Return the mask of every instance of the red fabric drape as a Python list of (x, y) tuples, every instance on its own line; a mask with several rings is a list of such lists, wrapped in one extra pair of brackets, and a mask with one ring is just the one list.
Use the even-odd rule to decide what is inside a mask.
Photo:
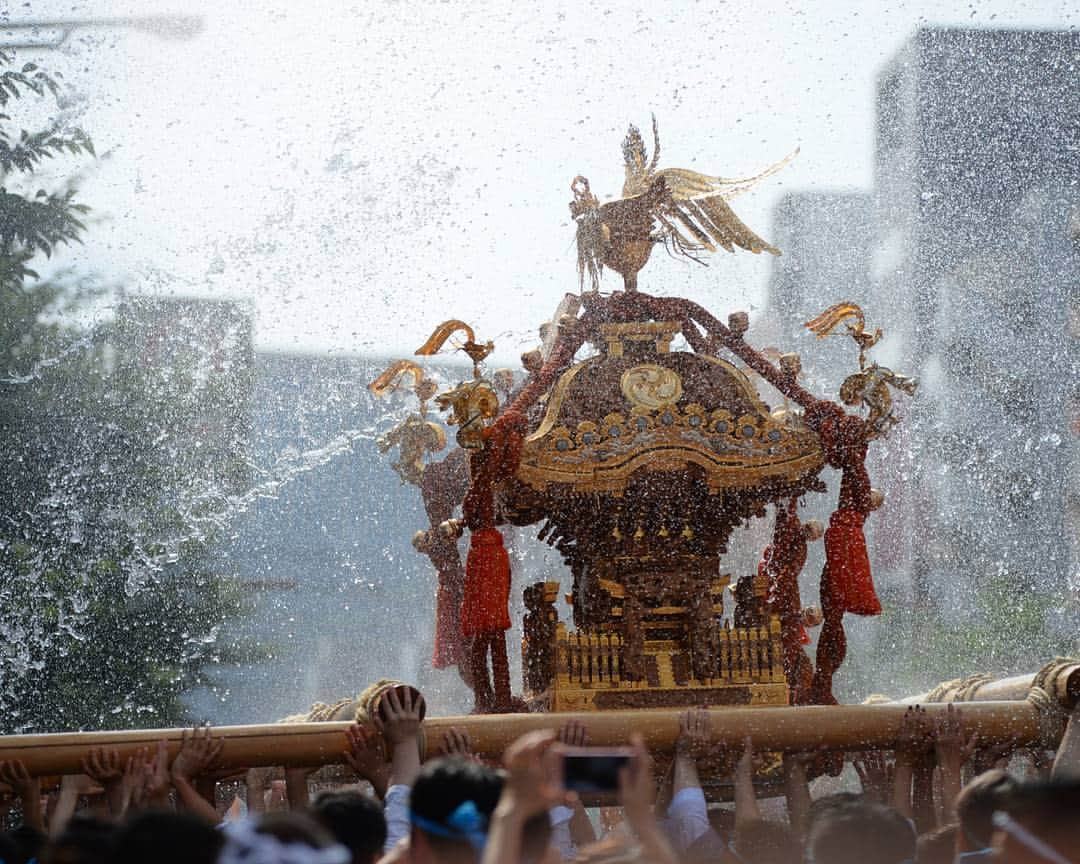
[(812, 698), (816, 704), (835, 704), (832, 683), (834, 675), (846, 656), (846, 636), (843, 626), (843, 616), (847, 611), (867, 615), (880, 614), (881, 608), (874, 589), (862, 524), (870, 510), (870, 481), (865, 465), (867, 449), (866, 424), (861, 418), (846, 415), (840, 407), (831, 402), (817, 401), (807, 407), (804, 418), (807, 425), (818, 432), (828, 464), (843, 471), (837, 509), (831, 517), (825, 540), (826, 561), (821, 580), (821, 599), (824, 621), (818, 644)]
[(865, 514), (852, 509), (834, 511), (830, 519), (830, 525), (825, 534), (826, 564), (828, 571), (823, 590), (830, 593), (830, 605), (849, 613), (866, 616), (880, 615), (882, 608), (874, 587), (863, 527)]
[(509, 557), (498, 529), (492, 527), (473, 530), (466, 565), (466, 573), (461, 608), (461, 629), (466, 638), (511, 628), (508, 606), (511, 579)]

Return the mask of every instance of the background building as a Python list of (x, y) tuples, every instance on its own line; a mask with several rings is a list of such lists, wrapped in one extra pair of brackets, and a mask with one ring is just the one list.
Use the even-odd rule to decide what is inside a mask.
[[(1080, 201), (1080, 89), (1076, 86), (1080, 41), (1078, 33), (925, 28), (918, 31), (883, 71), (878, 84), (875, 187), (872, 196), (790, 195), (777, 211), (777, 242), (784, 251), (771, 284), (769, 309), (793, 333), (809, 316), (844, 298), (862, 303), (869, 323), (890, 331), (874, 358), (922, 380), (916, 400), (900, 399), (907, 424), (875, 451), (873, 471), (890, 496), (892, 535), (872, 538), (886, 561), (877, 571), (912, 588), (906, 600), (915, 604), (913, 651), (919, 653), (918, 623), (945, 620), (974, 631), (981, 622), (1023, 630), (1025, 618), (1039, 616), (1050, 631), (1066, 628), (1060, 603), (1052, 611), (1031, 606), (1031, 596), (1062, 596), (1077, 589), (1075, 430), (1070, 431), (1069, 410), (1080, 375), (1080, 344), (1069, 317), (1080, 291), (1080, 247), (1070, 225)], [(803, 334), (804, 366), (837, 363), (835, 346), (822, 347)], [(1020, 668), (1023, 659), (1001, 657), (1001, 664)], [(849, 357), (839, 368), (853, 367), (851, 344), (842, 344)]]

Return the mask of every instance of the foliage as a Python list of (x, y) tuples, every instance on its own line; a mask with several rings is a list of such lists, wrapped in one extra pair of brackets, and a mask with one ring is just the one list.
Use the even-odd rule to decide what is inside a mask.
[[(39, 189), (41, 166), (57, 157), (94, 156), (90, 138), (64, 121), (57, 80), (32, 64), (0, 73), (0, 157), (0, 441), (0, 664), (0, 732), (144, 726), (184, 721), (183, 692), (204, 681), (207, 664), (236, 657), (219, 646), (216, 635), (221, 622), (242, 612), (242, 604), (230, 582), (207, 570), (207, 548), (217, 529), (221, 501), (243, 485), (250, 363), (221, 371), (222, 358), (204, 357), (196, 340), (185, 353), (169, 350), (154, 363), (144, 349), (154, 341), (160, 307), (124, 302), (115, 321), (84, 331), (63, 323), (100, 295), (90, 279), (66, 274), (41, 281), (30, 264), (64, 245), (82, 241), (88, 209), (71, 187), (49, 192)], [(12, 131), (14, 109), (24, 98), (37, 110), (58, 110), (43, 132)], [(240, 362), (249, 332), (233, 333)], [(0, 69), (15, 62), (12, 54), (0, 53)]]

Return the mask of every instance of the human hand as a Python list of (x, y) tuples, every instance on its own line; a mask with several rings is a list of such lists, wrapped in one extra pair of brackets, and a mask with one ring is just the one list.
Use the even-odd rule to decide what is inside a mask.
[(963, 764), (974, 754), (977, 744), (977, 736), (975, 732), (965, 735), (963, 727), (961, 711), (950, 703), (944, 714), (939, 716), (934, 724), (934, 749), (937, 762), (943, 769), (959, 774)]
[(182, 733), (180, 748), (169, 769), (170, 776), (173, 781), (189, 783), (212, 768), (219, 758), (224, 748), (225, 741), (219, 738), (215, 739), (209, 726), (205, 726), (201, 735), (198, 728), (191, 729), (190, 737), (186, 729)]
[(577, 720), (568, 720), (558, 732), (558, 739), (560, 743), (566, 747), (583, 747), (588, 746), (589, 739), (586, 727), (583, 723)]
[(107, 790), (118, 785), (123, 779), (124, 768), (116, 748), (96, 747), (90, 750), (87, 755), (81, 759), (81, 766), (85, 774)]
[(458, 755), (475, 760), (478, 758), (472, 753), (471, 740), (467, 730), (463, 728), (449, 728), (443, 735), (440, 745), (440, 753), (445, 756)]
[(893, 784), (894, 764), (884, 751), (864, 751), (861, 756), (853, 759), (852, 764), (859, 778), (864, 794), (870, 799), (879, 803), (887, 803), (890, 799)]
[(119, 784), (119, 790), (120, 794), (117, 803), (120, 812), (115, 815), (119, 816), (126, 812), (132, 805), (140, 803), (143, 797), (144, 768), (147, 758), (147, 748), (139, 748), (134, 755), (126, 760)]
[(11, 760), (9, 761), (0, 761), (0, 781), (10, 787), (13, 793), (21, 798), (25, 809), (27, 800), (40, 801), (40, 779), (30, 775), (24, 763), (20, 760)]
[(631, 737), (632, 753), (628, 764), (621, 769), (619, 775), (619, 801), (632, 828), (640, 832), (643, 826), (652, 824), (652, 806), (656, 791), (652, 771), (651, 759), (640, 734), (634, 733)]
[(160, 805), (167, 804), (171, 784), (168, 755), (168, 742), (163, 739), (157, 743), (154, 753), (148, 761), (144, 763), (142, 792), (144, 801), (151, 804)]
[(708, 755), (711, 744), (711, 720), (708, 710), (704, 708), (695, 708), (681, 714), (679, 719), (680, 731), (675, 747), (676, 756), (689, 758), (697, 760)]
[(373, 718), (374, 724), (394, 750), (401, 744), (408, 742), (414, 746), (418, 736), (425, 705), (423, 696), (418, 694), (414, 701), (412, 688), (390, 688), (381, 700)]
[(895, 748), (895, 763), (910, 766), (926, 757), (933, 750), (933, 733), (930, 721), (925, 710), (918, 705), (914, 705), (906, 710), (899, 727)]
[(371, 783), (379, 794), (384, 794), (387, 780), (390, 770), (386, 755), (382, 736), (369, 726), (355, 723), (345, 730), (347, 748), (343, 755), (346, 763), (363, 779)]
[(972, 778), (993, 769), (998, 769), (1004, 771), (1008, 770), (1009, 763), (1016, 748), (1016, 741), (1009, 740), (1000, 742), (976, 749), (970, 769)]
[(572, 803), (576, 796), (566, 790), (563, 783), (562, 766), (563, 749), (554, 733), (548, 730), (530, 732), (519, 738), (510, 745), (504, 753), (503, 764), (507, 772), (498, 808), (505, 813), (512, 812), (524, 820), (558, 805)]
[(755, 751), (751, 737), (747, 736), (743, 740), (743, 749), (735, 764), (735, 780), (736, 784), (741, 780), (752, 783), (754, 774), (765, 764), (762, 755)]

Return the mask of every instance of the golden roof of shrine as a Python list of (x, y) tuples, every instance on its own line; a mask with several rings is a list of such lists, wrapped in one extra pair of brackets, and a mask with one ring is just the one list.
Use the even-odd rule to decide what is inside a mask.
[(688, 351), (671, 351), (671, 342), (680, 325), (672, 322), (638, 322), (604, 325), (600, 331), (606, 346), (601, 352), (570, 367), (551, 388), (541, 423), (525, 442), (517, 479), (542, 492), (551, 484), (569, 484), (575, 491), (620, 494), (637, 471), (662, 472), (683, 471), (692, 464), (702, 468), (710, 493), (731, 488), (747, 489), (775, 481), (798, 482), (817, 473), (825, 463), (819, 439), (796, 419), (772, 416), (746, 374), (724, 359)]

